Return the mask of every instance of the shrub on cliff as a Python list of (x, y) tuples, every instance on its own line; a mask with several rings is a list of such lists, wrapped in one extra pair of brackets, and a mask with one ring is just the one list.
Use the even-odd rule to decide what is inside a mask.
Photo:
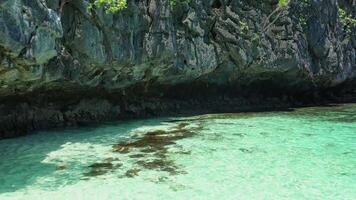
[(107, 13), (114, 13), (124, 9), (127, 7), (127, 0), (96, 0), (89, 6), (91, 7), (95, 6), (96, 7), (104, 7)]
[[(115, 13), (127, 8), (127, 0), (95, 0), (94, 2), (90, 4), (90, 7), (104, 7), (105, 11), (108, 13)], [(180, 3), (188, 3), (192, 0), (169, 0), (169, 3), (171, 7), (175, 6)]]

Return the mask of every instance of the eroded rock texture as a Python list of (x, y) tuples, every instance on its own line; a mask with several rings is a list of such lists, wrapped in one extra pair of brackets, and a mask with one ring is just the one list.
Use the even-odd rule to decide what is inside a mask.
[[(315, 97), (315, 92), (345, 84), (352, 89), (356, 74), (356, 26), (342, 24), (338, 12), (340, 7), (355, 18), (356, 12), (356, 2), (352, 0), (292, 0), (288, 8), (274, 12), (278, 6), (278, 0), (193, 0), (188, 4), (179, 4), (172, 9), (167, 0), (128, 0), (129, 8), (117, 14), (106, 14), (101, 10), (88, 10), (88, 0), (69, 0), (60, 13), (60, 0), (0, 0), (0, 100), (0, 138), (25, 134), (29, 130), (117, 118), (129, 113), (140, 114), (155, 113), (167, 110), (179, 111), (183, 107), (196, 106), (200, 104), (191, 98), (202, 98), (204, 103), (211, 99), (215, 107), (234, 104), (227, 96), (240, 98), (239, 106), (247, 104), (239, 96), (275, 96), (287, 101), (301, 94), (314, 94), (306, 99)], [(268, 102), (262, 98), (253, 103), (257, 104)]]

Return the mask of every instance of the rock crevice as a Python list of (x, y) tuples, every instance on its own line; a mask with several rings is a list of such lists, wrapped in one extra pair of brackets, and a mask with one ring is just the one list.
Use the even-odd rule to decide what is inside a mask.
[[(355, 2), (340, 0), (292, 0), (286, 9), (278, 9), (278, 0), (203, 0), (196, 0), (170, 7), (168, 0), (128, 1), (128, 8), (116, 14), (106, 14), (102, 9), (88, 10), (88, 0), (72, 0), (60, 9), (60, 0), (2, 0), (0, 7), (0, 133), (9, 137), (20, 134), (28, 129), (33, 130), (84, 121), (96, 121), (119, 118), (126, 111), (140, 110), (140, 112), (163, 111), (167, 105), (174, 107), (179, 105), (168, 103), (177, 99), (189, 99), (210, 98), (212, 103), (221, 97), (241, 98), (250, 99), (254, 96), (276, 96), (280, 99), (294, 99), (299, 95), (304, 95), (304, 99), (312, 98), (305, 95), (320, 93), (337, 88), (353, 91), (356, 74), (356, 26), (343, 24), (338, 13), (340, 7), (355, 19)], [(152, 100), (163, 98), (162, 108), (142, 109), (143, 105)], [(102, 113), (92, 107), (100, 104), (103, 109)], [(12, 128), (17, 130), (16, 134), (8, 132)], [(140, 109), (135, 109), (133, 105), (140, 105)], [(31, 127), (22, 129), (16, 128), (20, 126)], [(84, 103), (89, 108), (83, 109)]]

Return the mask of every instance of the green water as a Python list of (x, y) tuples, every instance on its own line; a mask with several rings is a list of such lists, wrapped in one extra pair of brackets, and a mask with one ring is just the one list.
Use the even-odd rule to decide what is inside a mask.
[(305, 108), (289, 112), (244, 113), (236, 114), (216, 114), (177, 118), (167, 118), (121, 122), (97, 127), (44, 132), (26, 137), (0, 141), (0, 199), (74, 199), (106, 199), (110, 200), (133, 199), (153, 200), (158, 199), (208, 199), (217, 200), (221, 199), (242, 200), (264, 199), (351, 200), (356, 200), (356, 104), (350, 104), (331, 107)]

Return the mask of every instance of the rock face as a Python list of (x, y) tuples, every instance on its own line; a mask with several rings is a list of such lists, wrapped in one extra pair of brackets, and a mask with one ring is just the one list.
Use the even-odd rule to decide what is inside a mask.
[[(354, 19), (356, 14), (356, 2), (351, 0), (292, 0), (287, 8), (278, 8), (278, 0), (193, 0), (170, 7), (168, 0), (128, 0), (129, 8), (116, 14), (106, 14), (100, 9), (88, 9), (88, 0), (72, 0), (67, 2), (60, 13), (60, 0), (0, 0), (0, 137), (11, 137), (24, 134), (29, 130), (110, 119), (116, 119), (129, 113), (145, 113), (169, 110), (180, 110), (180, 106), (185, 105), (184, 99), (200, 98), (211, 99), (215, 102), (226, 101), (226, 96), (233, 97), (255, 94), (259, 95), (276, 96), (286, 99), (303, 94), (308, 94), (353, 82), (356, 78), (356, 24), (343, 24), (339, 14), (340, 7)], [(183, 103), (176, 103), (177, 99), (183, 100)]]

